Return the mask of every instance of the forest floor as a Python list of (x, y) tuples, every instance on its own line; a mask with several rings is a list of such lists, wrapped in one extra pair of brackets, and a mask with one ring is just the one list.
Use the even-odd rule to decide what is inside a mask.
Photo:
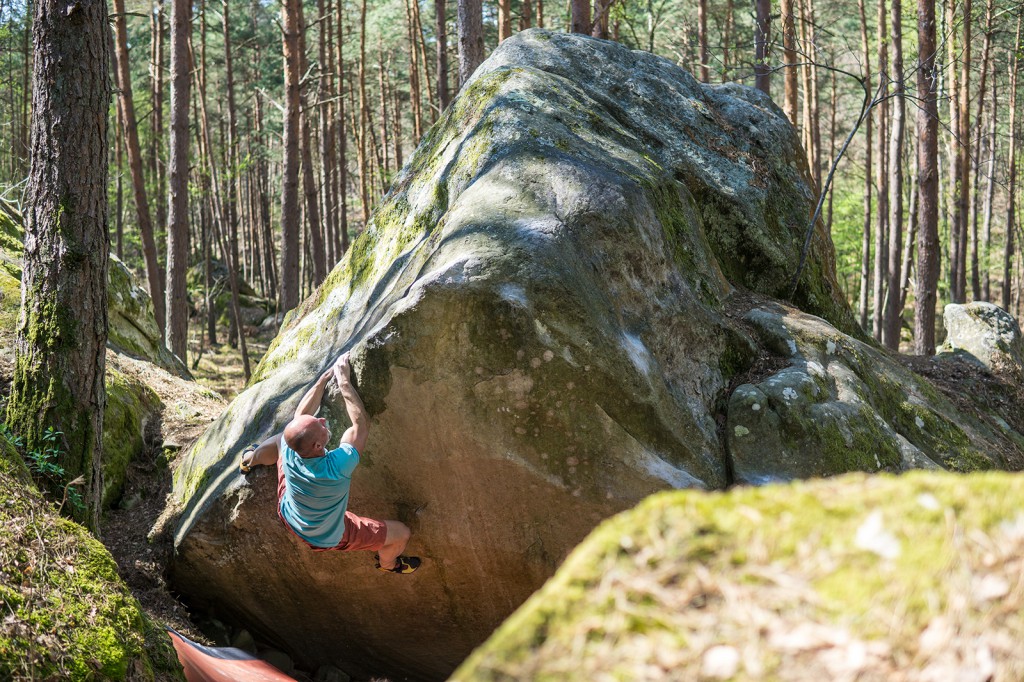
[[(211, 631), (211, 623), (206, 614), (191, 612), (168, 587), (166, 572), (173, 550), (173, 532), (153, 533), (152, 529), (163, 511), (171, 486), (171, 469), (167, 460), (167, 448), (183, 451), (192, 444), (245, 385), (241, 351), (225, 343), (211, 347), (193, 339), (189, 349), (189, 368), (197, 382), (220, 396), (196, 394), (194, 386), (146, 363), (122, 359), (114, 361), (129, 364), (118, 368), (132, 374), (155, 390), (165, 405), (162, 415), (147, 425), (144, 451), (130, 466), (121, 503), (106, 513), (102, 526), (101, 538), (117, 562), (120, 574), (150, 617), (160, 624), (171, 627), (193, 640), (209, 645), (224, 645)], [(251, 367), (255, 368), (273, 338), (275, 329), (247, 336)], [(226, 339), (225, 330), (221, 330), (220, 340)], [(175, 409), (187, 405), (187, 410)]]

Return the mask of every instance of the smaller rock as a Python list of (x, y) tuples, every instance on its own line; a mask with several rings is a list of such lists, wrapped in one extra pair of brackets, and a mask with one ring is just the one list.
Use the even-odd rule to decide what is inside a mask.
[(294, 670), (294, 663), (291, 657), (287, 654), (281, 651), (274, 649), (267, 649), (259, 653), (259, 658), (270, 664), (286, 674), (291, 674)]
[(1024, 340), (1017, 322), (1010, 314), (993, 304), (985, 302), (973, 302), (969, 304), (947, 304), (944, 310), (943, 321), (947, 331), (947, 338), (940, 351), (946, 353), (962, 353), (979, 362), (991, 371), (996, 371), (1009, 369), (1018, 373), (1024, 372)]
[(245, 629), (241, 629), (236, 633), (232, 639), (231, 644), (234, 647), (251, 653), (255, 653), (257, 649), (255, 640), (249, 631)]
[(343, 671), (331, 665), (322, 665), (316, 672), (314, 678), (314, 682), (349, 682), (351, 677)]

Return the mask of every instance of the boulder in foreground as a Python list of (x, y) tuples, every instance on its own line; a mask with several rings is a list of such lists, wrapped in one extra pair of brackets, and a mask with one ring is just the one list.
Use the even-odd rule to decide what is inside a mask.
[(702, 679), (814, 681), (823, 680), (1018, 680), (1024, 678), (1024, 612), (1019, 608), (1024, 595), (1024, 479), (1001, 472), (964, 476), (916, 472), (902, 477), (851, 475), (825, 480), (710, 493), (683, 491), (660, 494), (601, 525), (567, 560), (555, 576), (496, 632), (451, 678), (459, 682), (494, 680)]

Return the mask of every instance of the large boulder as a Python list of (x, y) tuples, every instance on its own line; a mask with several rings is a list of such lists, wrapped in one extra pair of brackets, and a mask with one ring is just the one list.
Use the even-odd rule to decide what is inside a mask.
[(451, 678), (456, 682), (500, 680), (776, 680), (802, 682), (825, 680), (1024, 680), (1024, 657), (1019, 642), (1024, 620), (1021, 609), (1021, 556), (1024, 551), (1024, 479), (1001, 472), (958, 477), (929, 472), (902, 477), (852, 475), (820, 481), (735, 489), (726, 494), (683, 491), (660, 494), (603, 524), (574, 551), (553, 578), (509, 619)]
[[(806, 367), (826, 343), (818, 339), (790, 349), (770, 299), (789, 297), (813, 202), (797, 134), (764, 94), (736, 85), (704, 86), (667, 61), (605, 41), (533, 30), (501, 43), (426, 137), (351, 250), (314, 295), (292, 312), (246, 388), (179, 463), (169, 513), (178, 515), (172, 580), (179, 591), (290, 651), (310, 669), (328, 663), (359, 677), (380, 674), (424, 680), (443, 678), (546, 578), (597, 522), (664, 488), (722, 488), (737, 480), (732, 469), (752, 456), (732, 454), (721, 429), (741, 418), (729, 401), (732, 386), (756, 387), (780, 367)], [(282, 527), (275, 513), (273, 470), (240, 478), (236, 465), (243, 446), (282, 430), (307, 387), (344, 350), (353, 354), (357, 385), (373, 418), (369, 441), (354, 479), (350, 507), (361, 514), (405, 520), (414, 530), (411, 551), (427, 559), (418, 574), (397, 580), (374, 571), (369, 556), (309, 552)], [(843, 366), (864, 362), (862, 382), (870, 381), (871, 355), (835, 282), (832, 245), (819, 224), (811, 235), (806, 267), (788, 302), (813, 315), (820, 332), (850, 344)], [(840, 437), (800, 446), (800, 457), (836, 459), (840, 465), (791, 467), (778, 477), (848, 470), (948, 465), (945, 446), (917, 437), (894, 457), (838, 456), (849, 442), (839, 426)], [(321, 414), (339, 435), (347, 424), (341, 401), (330, 391)], [(826, 403), (850, 400), (846, 379), (820, 386)], [(918, 415), (941, 420), (956, 412), (931, 389), (938, 402)], [(1010, 460), (988, 455), (970, 462), (998, 466)], [(905, 414), (876, 407), (885, 420)], [(756, 377), (766, 356), (773, 370)]]

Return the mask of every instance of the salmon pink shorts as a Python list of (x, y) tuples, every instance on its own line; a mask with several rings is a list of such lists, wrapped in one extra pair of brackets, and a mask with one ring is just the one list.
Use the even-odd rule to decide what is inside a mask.
[(386, 543), (387, 531), (386, 524), (382, 521), (359, 516), (349, 511), (345, 511), (344, 524), (344, 532), (339, 544), (333, 547), (316, 547), (297, 534), (285, 520), (280, 510), (280, 503), (286, 488), (282, 458), (279, 457), (277, 463), (278, 485), (277, 490), (278, 514), (286, 528), (314, 551), (379, 551)]

